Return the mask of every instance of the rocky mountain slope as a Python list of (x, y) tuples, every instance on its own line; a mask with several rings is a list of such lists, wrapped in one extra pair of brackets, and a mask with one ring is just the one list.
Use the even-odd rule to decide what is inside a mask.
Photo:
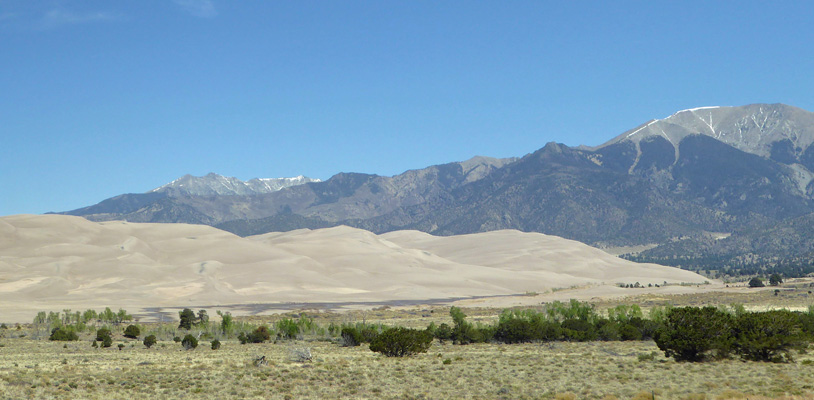
[[(652, 120), (620, 135), (599, 147), (603, 147), (625, 141), (630, 141), (637, 144), (648, 137), (659, 136), (669, 141), (675, 148), (687, 136), (698, 134), (709, 136), (740, 150), (785, 163), (798, 160), (814, 141), (814, 114), (796, 107), (780, 104), (754, 104), (740, 107), (702, 107), (679, 111), (666, 118)], [(813, 150), (808, 157), (814, 154)]]
[[(399, 175), (391, 177), (357, 173), (340, 173), (323, 182), (312, 181), (271, 192), (241, 194), (249, 189), (252, 180), (241, 185), (238, 180), (209, 174), (205, 183), (188, 184), (189, 178), (185, 177), (148, 193), (119, 195), (93, 206), (71, 211), (63, 214), (82, 216), (95, 221), (124, 220), (135, 222), (160, 222), (208, 224), (212, 225), (234, 220), (247, 220), (271, 217), (288, 221), (301, 221), (301, 217), (288, 217), (294, 214), (317, 220), (320, 226), (334, 225), (346, 219), (364, 219), (379, 216), (400, 208), (422, 203), (428, 199), (444, 195), (454, 188), (479, 180), (516, 159), (499, 159), (484, 157), (476, 157), (469, 160), (407, 171)], [(218, 190), (225, 191), (228, 186), (228, 195), (212, 193)], [(292, 225), (292, 227), (320, 227)]]

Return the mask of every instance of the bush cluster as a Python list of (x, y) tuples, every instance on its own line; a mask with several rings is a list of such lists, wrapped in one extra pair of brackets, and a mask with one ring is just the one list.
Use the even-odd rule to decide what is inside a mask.
[(143, 343), (145, 347), (150, 348), (157, 343), (157, 340), (155, 335), (149, 335), (144, 338)]
[(198, 341), (196, 337), (190, 334), (187, 334), (182, 340), (181, 342), (183, 347), (187, 350), (191, 350), (197, 348), (198, 344)]
[(358, 346), (363, 343), (370, 343), (380, 334), (380, 326), (363, 323), (358, 323), (354, 325), (344, 325), (341, 329), (340, 337), (342, 345), (348, 347)]
[(342, 345), (346, 347), (350, 347), (359, 346), (363, 342), (363, 338), (361, 333), (357, 329), (353, 327), (344, 327), (341, 331), (340, 338), (341, 336)]
[(568, 304), (557, 302), (548, 305), (542, 311), (528, 310), (507, 310), (502, 313), (496, 325), (473, 325), (465, 320), (466, 316), (458, 307), (451, 307), (450, 314), (455, 325), (451, 328), (444, 323), (434, 329), (433, 334), (439, 341), (450, 340), (457, 344), (463, 344), (494, 341), (509, 344), (542, 341), (601, 341), (640, 340), (652, 338), (658, 326), (657, 322), (644, 319), (639, 306), (620, 306), (610, 310), (607, 318), (599, 316), (590, 304), (572, 301)]
[(112, 346), (112, 338), (110, 329), (106, 328), (99, 328), (96, 333), (95, 341), (102, 342), (101, 347), (107, 348)]
[(262, 343), (271, 339), (271, 334), (267, 326), (260, 326), (253, 331), (248, 334), (242, 332), (237, 336), (241, 344), (254, 343)]
[(376, 336), (371, 342), (369, 347), (371, 351), (378, 352), (390, 357), (401, 357), (414, 354), (426, 352), (432, 343), (433, 337), (427, 330), (418, 330), (402, 327), (396, 327), (387, 329)]
[(134, 325), (128, 325), (124, 331), (122, 336), (133, 339), (137, 339), (140, 334), (140, 329), (138, 326)]
[(811, 338), (814, 317), (810, 314), (796, 313), (786, 310), (777, 310), (761, 312), (743, 312), (733, 316), (712, 307), (683, 307), (673, 309), (668, 312), (666, 320), (656, 334), (655, 340), (660, 349), (664, 351), (666, 356), (672, 357), (678, 361), (698, 361), (730, 357), (733, 353), (745, 360), (760, 361), (785, 362), (792, 361), (790, 350), (805, 348)]
[(64, 327), (53, 328), (49, 337), (49, 340), (54, 341), (78, 341), (78, 335), (71, 329)]
[(665, 321), (656, 334), (654, 339), (659, 348), (664, 352), (666, 357), (672, 357), (678, 361), (699, 361), (712, 358), (722, 358), (728, 356), (732, 345), (731, 341), (732, 317), (714, 307), (683, 307), (671, 309), (667, 314)]
[(296, 339), (300, 332), (300, 328), (297, 323), (294, 319), (284, 318), (277, 322), (277, 337), (281, 339)]

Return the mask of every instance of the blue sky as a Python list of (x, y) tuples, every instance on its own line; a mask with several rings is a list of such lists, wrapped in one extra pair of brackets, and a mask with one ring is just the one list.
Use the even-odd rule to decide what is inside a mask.
[(691, 107), (781, 102), (814, 111), (814, 2), (684, 1), (679, 2), (517, 1), (233, 1), (205, 0), (83, 1), (0, 0), (0, 215), (68, 210), (90, 205), (116, 194), (147, 191), (185, 174), (202, 175), (213, 172), (242, 179), (304, 175), (325, 179), (338, 172), (360, 172), (393, 175), (407, 170), (484, 155), (498, 157), (521, 156), (554, 141), (571, 145), (597, 145), (646, 121)]

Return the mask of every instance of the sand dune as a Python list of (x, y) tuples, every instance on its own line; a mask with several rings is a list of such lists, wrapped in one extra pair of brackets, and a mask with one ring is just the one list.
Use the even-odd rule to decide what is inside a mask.
[(631, 263), (577, 242), (540, 234), (502, 231), (452, 237), (436, 237), (412, 230), (379, 235), (345, 226), (318, 230), (301, 230), (242, 238), (208, 226), (176, 224), (147, 224), (118, 222), (95, 223), (78, 217), (55, 215), (19, 215), (0, 218), (0, 321), (29, 320), (37, 310), (49, 310), (122, 307), (134, 312), (149, 307), (211, 306), (233, 304), (287, 302), (368, 302), (504, 295), (589, 284), (685, 282), (702, 282), (705, 278), (686, 271), (654, 265)]

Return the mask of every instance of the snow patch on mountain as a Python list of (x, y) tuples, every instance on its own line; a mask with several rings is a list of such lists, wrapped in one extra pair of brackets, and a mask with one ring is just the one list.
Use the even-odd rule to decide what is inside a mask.
[(791, 142), (797, 157), (814, 143), (814, 113), (783, 104), (754, 104), (736, 107), (724, 106), (710, 106), (691, 108), (678, 111), (665, 118), (652, 120), (620, 135), (602, 145), (595, 147), (584, 147), (589, 150), (594, 150), (627, 140), (632, 141), (636, 144), (650, 136), (663, 136), (677, 148), (679, 143), (687, 136), (700, 134), (712, 137), (746, 152), (769, 158), (775, 142), (787, 140)]
[(295, 177), (271, 178), (255, 178), (244, 182), (236, 177), (228, 177), (213, 173), (200, 177), (186, 175), (160, 187), (154, 189), (149, 192), (164, 192), (171, 196), (185, 196), (189, 195), (198, 196), (231, 195), (254, 195), (274, 192), (286, 188), (312, 182), (320, 182), (321, 180), (300, 175)]

